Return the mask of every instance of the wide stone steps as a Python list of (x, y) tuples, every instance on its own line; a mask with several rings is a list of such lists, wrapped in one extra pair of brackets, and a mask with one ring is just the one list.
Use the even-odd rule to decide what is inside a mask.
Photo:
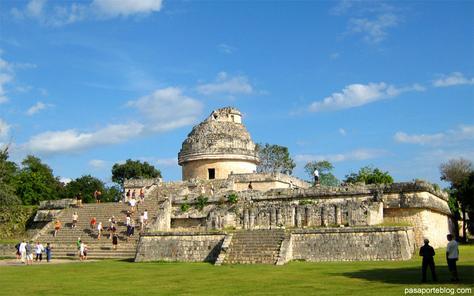
[(283, 230), (253, 230), (249, 231), (242, 231), (234, 233), (229, 247), (229, 251), (224, 260), (224, 263), (233, 264), (253, 264), (257, 263), (264, 264), (275, 264), (278, 259), (280, 249), (282, 241), (284, 240), (285, 234)]
[[(130, 207), (126, 204), (116, 203), (84, 204), (82, 208), (70, 208), (63, 210), (59, 217), (62, 227), (54, 238), (54, 223), (48, 224), (41, 235), (36, 240), (46, 245), (46, 243), (51, 243), (53, 258), (65, 258), (78, 257), (78, 254), (76, 242), (79, 237), (88, 247), (88, 258), (95, 259), (129, 259), (134, 258), (138, 241), (140, 229), (139, 224), (139, 216), (146, 208), (148, 211), (148, 222), (151, 223), (156, 216), (158, 206), (155, 202), (145, 201), (132, 216), (136, 226), (134, 235), (127, 241), (125, 221), (126, 214)], [(113, 215), (116, 219), (118, 242), (117, 250), (113, 250), (112, 240), (108, 239), (109, 235), (108, 229), (110, 225), (109, 220)], [(102, 222), (103, 228), (101, 239), (97, 240), (97, 224), (92, 230), (89, 223), (93, 216), (98, 222)], [(78, 221), (75, 228), (71, 228), (72, 222), (72, 216), (75, 211), (78, 215)]]

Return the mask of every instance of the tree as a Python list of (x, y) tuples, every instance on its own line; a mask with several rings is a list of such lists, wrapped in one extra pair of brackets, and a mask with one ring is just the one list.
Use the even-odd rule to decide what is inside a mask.
[(29, 154), (22, 162), (22, 167), (18, 174), (17, 180), (16, 193), (25, 205), (30, 205), (39, 204), (39, 201), (59, 199), (62, 194), (62, 185), (58, 178), (55, 178), (51, 168), (45, 164), (42, 163), (40, 159)]
[(123, 183), (125, 179), (129, 179), (150, 178), (162, 177), (161, 172), (152, 165), (146, 162), (136, 161), (129, 159), (123, 164), (119, 164), (117, 163), (113, 165), (112, 170), (112, 181), (118, 184), (123, 188)]
[(296, 165), (293, 159), (290, 157), (289, 152), (287, 147), (276, 145), (271, 145), (267, 143), (265, 145), (259, 144), (256, 145), (256, 148), (260, 162), (257, 167), (257, 172), (262, 173), (277, 173), (292, 174), (292, 171)]
[[(466, 212), (472, 212), (473, 210), (474, 195), (473, 193), (474, 171), (472, 162), (463, 158), (452, 159), (447, 162), (440, 165), (441, 180), (443, 180), (451, 183), (451, 187), (450, 194), (451, 198), (456, 200), (451, 202), (450, 207), (453, 212), (454, 224), (457, 225), (457, 219), (458, 217), (455, 212), (456, 208), (460, 208), (462, 215), (463, 224), (462, 228), (463, 234), (463, 240), (466, 240)], [(458, 236), (457, 232), (455, 236)]]
[(0, 208), (10, 208), (13, 206), (19, 205), (21, 203), (20, 199), (16, 196), (15, 191), (14, 185), (15, 181), (15, 176), (18, 169), (15, 163), (7, 160), (9, 156), (8, 151), (9, 147), (7, 146), (0, 149)]
[(358, 183), (360, 182), (366, 184), (389, 184), (393, 183), (393, 179), (388, 172), (384, 172), (377, 168), (374, 168), (370, 166), (367, 166), (360, 169), (358, 173), (352, 173), (346, 176), (345, 183)]
[(100, 180), (90, 175), (84, 175), (69, 182), (65, 187), (65, 197), (70, 198), (75, 198), (78, 194), (82, 194), (82, 198), (85, 203), (91, 202), (95, 202), (93, 194), (97, 189), (105, 196), (106, 190), (104, 183)]
[(334, 168), (332, 164), (328, 161), (313, 161), (307, 163), (304, 168), (307, 173), (310, 177), (311, 178), (313, 177), (313, 173), (316, 169), (319, 171), (320, 177), (320, 184), (326, 186), (337, 186), (341, 183), (340, 182), (331, 172)]

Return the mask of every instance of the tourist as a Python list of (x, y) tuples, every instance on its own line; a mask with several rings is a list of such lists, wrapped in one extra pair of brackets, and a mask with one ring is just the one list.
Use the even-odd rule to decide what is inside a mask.
[(55, 223), (54, 224), (54, 231), (53, 236), (56, 237), (57, 235), (57, 234), (61, 228), (61, 221), (60, 223), (59, 219), (56, 219)]
[(80, 192), (76, 197), (76, 206), (80, 208), (82, 208), (82, 196)]
[(435, 269), (435, 265), (434, 260), (435, 252), (432, 246), (429, 245), (429, 241), (428, 239), (424, 239), (424, 246), (421, 247), (419, 251), (419, 256), (423, 256), (422, 263), (422, 282), (426, 282), (426, 278), (427, 268), (429, 267), (430, 269), (433, 281), (437, 282), (437, 279)]
[(248, 190), (253, 190), (252, 181), (250, 181), (248, 185)]
[(39, 261), (38, 260), (38, 258), (40, 263), (42, 260), (42, 254), (44, 250), (44, 249), (43, 245), (39, 242), (37, 242), (35, 248), (35, 252), (36, 256), (35, 258), (35, 262)]
[(143, 232), (144, 228), (144, 213), (141, 213), (140, 217), (139, 218), (140, 228), (140, 232)]
[(132, 197), (129, 202), (130, 208), (131, 213), (133, 214), (135, 212), (136, 200), (134, 196), (132, 194)]
[(81, 241), (79, 247), (79, 255), (80, 261), (82, 261), (86, 259), (87, 259), (87, 254), (86, 247), (85, 243)]
[(143, 202), (144, 202), (145, 196), (144, 190), (142, 187), (140, 190), (139, 198), (140, 196), (140, 201)]
[(16, 260), (19, 261), (21, 259), (21, 255), (20, 248), (21, 242), (20, 242), (15, 245), (16, 253), (15, 251), (16, 256)]
[(128, 213), (127, 212), (125, 224), (127, 227), (130, 225), (131, 218), (131, 215)]
[(314, 177), (314, 184), (315, 186), (319, 184), (319, 172), (316, 168), (313, 173)]
[(132, 198), (135, 199), (136, 197), (136, 190), (134, 189), (132, 193)]
[(20, 256), (22, 258), (20, 258), (23, 263), (25, 262), (26, 258), (26, 243), (24, 239), (21, 244), (20, 242), (19, 248)]
[(31, 265), (33, 261), (33, 253), (32, 255), (33, 250), (33, 246), (30, 244), (33, 242), (28, 242), (27, 244), (26, 242), (25, 249), (26, 263), (27, 265)]
[(130, 236), (134, 236), (135, 224), (135, 222), (132, 218), (130, 226)]
[(118, 239), (117, 235), (114, 233), (112, 239), (113, 249), (115, 250), (117, 249)]
[(52, 247), (51, 247), (50, 243), (47, 243), (47, 245), (45, 249), (46, 256), (47, 262), (50, 262), (51, 260), (52, 251)]
[(76, 228), (77, 223), (78, 219), (78, 215), (77, 212), (73, 212), (75, 213), (72, 216), (72, 224), (71, 228)]
[(148, 212), (146, 208), (145, 211), (143, 213), (143, 219), (145, 227), (147, 226), (148, 216)]
[(95, 228), (96, 222), (97, 222), (96, 217), (93, 217), (90, 222), (90, 228), (93, 230)]
[(96, 203), (100, 203), (101, 201), (101, 193), (102, 195), (101, 191), (97, 190), (95, 190), (93, 196), (94, 194), (94, 197), (96, 201)]
[(99, 241), (102, 233), (103, 228), (102, 223), (103, 222), (99, 222), (97, 226), (98, 236), (97, 234), (97, 238)]
[(130, 192), (130, 188), (126, 193), (126, 198), (125, 202), (128, 202), (130, 198), (131, 193)]
[(80, 258), (81, 256), (81, 252), (80, 250), (82, 242), (80, 237), (79, 236), (76, 242), (77, 251), (79, 256)]
[(112, 216), (109, 220), (110, 224), (109, 231), (109, 238), (110, 240), (115, 233), (116, 231), (116, 221), (114, 216)]
[(459, 254), (458, 244), (456, 240), (454, 240), (452, 234), (448, 234), (447, 237), (448, 242), (446, 250), (446, 255), (448, 267), (451, 274), (451, 281), (459, 281), (457, 270), (456, 261), (458, 260)]

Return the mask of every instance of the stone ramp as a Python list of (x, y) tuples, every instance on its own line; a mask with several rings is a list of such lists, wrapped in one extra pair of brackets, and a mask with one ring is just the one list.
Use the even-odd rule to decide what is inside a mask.
[[(140, 205), (138, 209), (132, 217), (135, 221), (135, 233), (127, 243), (125, 220), (126, 213), (129, 208), (128, 204), (118, 203), (84, 204), (82, 208), (70, 208), (64, 209), (58, 217), (62, 224), (62, 228), (58, 233), (56, 237), (53, 237), (54, 227), (54, 222), (50, 223), (42, 230), (38, 236), (34, 238), (34, 242), (39, 241), (45, 246), (50, 242), (53, 248), (52, 251), (53, 258), (65, 258), (78, 257), (76, 242), (79, 236), (88, 247), (88, 258), (95, 259), (133, 259), (135, 256), (137, 243), (139, 236), (139, 214), (146, 209), (148, 210), (148, 222), (150, 224), (155, 219), (158, 206), (156, 202), (152, 200), (146, 201)], [(109, 234), (108, 228), (110, 224), (108, 220), (114, 215), (117, 222), (118, 247), (114, 251), (112, 247), (112, 240), (108, 238)], [(91, 229), (89, 224), (92, 217), (96, 217), (97, 223), (102, 222), (104, 229), (100, 240), (97, 239), (97, 228)], [(79, 217), (76, 228), (71, 228), (72, 222), (72, 216), (75, 211)]]
[(264, 264), (276, 264), (278, 260), (281, 246), (282, 243), (285, 238), (285, 234), (284, 230), (250, 230), (246, 231), (240, 231), (233, 233), (231, 242), (224, 260), (224, 264), (253, 264), (257, 263)]

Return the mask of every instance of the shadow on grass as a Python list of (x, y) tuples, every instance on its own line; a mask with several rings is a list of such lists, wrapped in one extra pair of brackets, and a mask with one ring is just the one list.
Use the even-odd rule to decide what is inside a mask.
[[(342, 273), (342, 275), (351, 278), (361, 279), (370, 281), (394, 284), (420, 284), (422, 275), (420, 266), (419, 268), (415, 267), (405, 268), (376, 268)], [(474, 284), (474, 266), (468, 266), (458, 265), (458, 273), (461, 280), (455, 284), (471, 285)], [(450, 280), (450, 274), (446, 266), (436, 266), (436, 270), (438, 281), (434, 284), (447, 284), (452, 283)], [(429, 269), (427, 274), (428, 284), (433, 284), (433, 283)]]

